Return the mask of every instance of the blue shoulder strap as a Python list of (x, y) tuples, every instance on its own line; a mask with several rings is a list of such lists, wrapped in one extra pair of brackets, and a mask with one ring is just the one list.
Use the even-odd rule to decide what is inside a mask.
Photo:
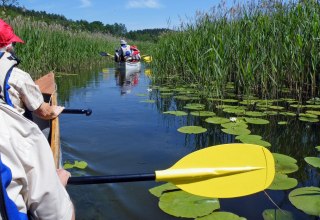
[(1, 160), (1, 155), (0, 158), (0, 184), (1, 184), (0, 188), (1, 204), (0, 209), (1, 207), (1, 215), (3, 219), (4, 220), (28, 220), (27, 214), (19, 212), (17, 207), (15, 204), (8, 196), (6, 189), (10, 183), (12, 179), (12, 175), (11, 171), (7, 166), (3, 164)]
[[(4, 97), (3, 98), (6, 103), (12, 107), (13, 107), (12, 100), (11, 102), (10, 96), (8, 90), (10, 89), (9, 80), (12, 70), (16, 65), (11, 65), (13, 66), (9, 69), (7, 73), (4, 74), (6, 74), (4, 82), (2, 89), (4, 90), (3, 93), (4, 93)], [(0, 52), (0, 60), (5, 53), (4, 52)], [(13, 56), (12, 59), (15, 59)]]

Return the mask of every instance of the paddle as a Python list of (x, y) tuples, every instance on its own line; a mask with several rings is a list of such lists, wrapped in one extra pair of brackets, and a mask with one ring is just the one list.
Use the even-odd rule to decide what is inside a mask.
[(98, 53), (102, 56), (109, 56), (113, 57), (114, 56), (110, 54), (105, 52), (100, 52)]
[(85, 109), (87, 110), (83, 109), (65, 109), (61, 112), (67, 114), (85, 114), (86, 116), (90, 116), (92, 114), (92, 110), (90, 109)]
[(174, 184), (179, 188), (189, 193), (201, 196), (217, 198), (230, 198), (248, 195), (264, 190), (272, 183), (275, 173), (275, 166), (272, 154), (265, 148), (261, 146), (250, 144), (224, 144), (206, 148), (201, 150), (196, 151), (186, 156), (180, 160), (169, 169), (155, 172), (150, 174), (137, 174), (121, 175), (101, 176), (73, 177), (69, 178), (68, 184), (80, 185), (83, 184), (93, 184), (121, 182), (144, 181), (152, 180), (170, 182)]

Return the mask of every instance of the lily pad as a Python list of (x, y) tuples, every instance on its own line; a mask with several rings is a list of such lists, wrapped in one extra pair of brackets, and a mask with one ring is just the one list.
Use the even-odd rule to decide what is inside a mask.
[(136, 96), (142, 97), (147, 96), (147, 94), (141, 93), (137, 93)]
[(283, 210), (277, 209), (266, 209), (268, 210), (264, 210), (262, 214), (264, 220), (293, 220), (295, 219), (292, 213), (288, 211), (281, 209)]
[(156, 100), (143, 100), (139, 102), (147, 103), (151, 103), (151, 104), (156, 102), (154, 101)]
[(240, 108), (225, 108), (224, 107), (223, 112), (229, 113), (233, 113), (237, 115), (241, 115), (245, 114), (245, 110)]
[(226, 118), (218, 117), (211, 117), (204, 120), (208, 123), (217, 124), (223, 124), (229, 122), (230, 122), (230, 120)]
[(63, 168), (66, 169), (78, 168), (79, 169), (85, 169), (87, 166), (88, 165), (87, 162), (83, 161), (74, 161), (74, 164), (68, 163), (68, 162), (64, 164)]
[(320, 158), (316, 157), (305, 157), (304, 159), (307, 163), (316, 168), (320, 168)]
[(276, 153), (272, 153), (275, 161), (275, 168), (277, 173), (287, 174), (295, 172), (299, 169), (296, 163), (298, 162), (293, 158), (289, 156), (282, 154)]
[(191, 100), (191, 98), (187, 96), (181, 95), (176, 96), (172, 97), (178, 100), (186, 101)]
[(315, 118), (307, 117), (299, 117), (300, 122), (301, 121), (310, 122), (315, 122), (313, 123), (318, 122), (319, 122), (319, 119)]
[(296, 113), (290, 112), (280, 112), (280, 114), (286, 116), (290, 116), (295, 117), (296, 115)]
[(206, 117), (215, 116), (215, 113), (214, 112), (206, 111), (193, 111), (195, 112), (190, 112), (191, 115), (201, 117)]
[(167, 184), (163, 184), (159, 186), (149, 189), (149, 192), (154, 195), (154, 196), (159, 197), (165, 192), (173, 190), (181, 190), (174, 185), (175, 184), (169, 183), (165, 183)]
[(257, 125), (269, 124), (269, 121), (264, 119), (258, 118), (249, 118), (247, 117), (245, 118), (246, 122), (247, 122), (251, 124), (259, 124)]
[(197, 103), (190, 103), (185, 106), (184, 107), (185, 109), (196, 110), (203, 110), (205, 106), (205, 105)]
[(270, 147), (272, 145), (268, 142), (263, 140), (261, 140), (261, 136), (257, 135), (240, 135), (242, 136), (238, 136), (235, 138), (239, 140), (243, 143), (252, 144), (254, 144), (266, 147)]
[(317, 119), (318, 117), (318, 116), (313, 114), (307, 113), (301, 113), (300, 112), (299, 117), (314, 118)]
[(239, 135), (241, 136), (236, 136), (235, 140), (236, 139), (241, 141), (242, 140), (260, 140), (263, 138), (259, 135)]
[(308, 114), (312, 114), (313, 115), (320, 116), (320, 111), (317, 111), (309, 110), (305, 112)]
[(286, 121), (280, 121), (276, 124), (281, 125), (287, 125), (289, 123)]
[(294, 190), (290, 192), (289, 197), (290, 202), (297, 208), (310, 215), (319, 216), (320, 216), (320, 188), (316, 187), (303, 187)]
[(230, 122), (221, 124), (222, 127), (227, 128), (246, 128), (249, 126), (243, 121), (238, 120), (235, 122)]
[(320, 146), (316, 146), (318, 147), (314, 147), (319, 151), (320, 151)]
[(223, 132), (228, 134), (237, 135), (244, 135), (249, 134), (252, 132), (249, 129), (241, 127), (232, 127), (234, 128), (230, 128), (222, 129)]
[(192, 195), (183, 191), (172, 192), (163, 194), (160, 198), (159, 205), (160, 209), (169, 214), (173, 216), (179, 217), (190, 218), (194, 218), (208, 215), (215, 210), (220, 208), (220, 204), (218, 199), (214, 199)]
[(291, 189), (297, 186), (298, 182), (297, 180), (293, 178), (289, 178), (286, 174), (276, 173), (275, 177), (272, 183), (268, 188), (268, 189), (275, 190), (286, 190)]
[(194, 220), (244, 220), (247, 218), (239, 217), (238, 215), (228, 212), (224, 212), (220, 211), (218, 212), (214, 212), (209, 215), (202, 217), (197, 218)]
[(184, 116), (188, 115), (186, 112), (182, 111), (165, 111), (167, 112), (163, 112), (163, 114), (169, 114), (177, 116)]
[(199, 126), (183, 126), (185, 127), (181, 127), (177, 130), (182, 133), (192, 134), (196, 134), (203, 133), (207, 131), (207, 129)]

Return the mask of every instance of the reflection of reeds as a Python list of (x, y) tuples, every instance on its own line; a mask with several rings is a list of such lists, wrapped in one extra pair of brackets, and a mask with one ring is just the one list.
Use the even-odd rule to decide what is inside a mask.
[(172, 32), (162, 36), (154, 51), (154, 59), (153, 64), (154, 76), (157, 82), (185, 83), (187, 84), (194, 83), (198, 84), (200, 89), (217, 94), (223, 91), (228, 81), (235, 81), (235, 90), (238, 94), (255, 93), (263, 97), (277, 97), (281, 88), (289, 88), (291, 93), (296, 95), (301, 99), (305, 95), (317, 95), (317, 87), (320, 79), (317, 75), (320, 65), (320, 46), (319, 42), (320, 36), (320, 4), (315, 1), (300, 1), (300, 3), (294, 3), (286, 1), (263, 1), (258, 4), (253, 3), (243, 6), (237, 5), (228, 10), (222, 4), (218, 8), (214, 8), (208, 13), (202, 14), (198, 13), (195, 21), (188, 24), (181, 24), (177, 32)]
[(31, 73), (36, 78), (41, 74), (53, 70), (60, 72), (69, 72), (77, 70), (84, 67), (90, 67), (94, 62), (106, 60), (101, 58), (98, 54), (101, 51), (113, 51), (114, 47), (118, 44), (118, 39), (108, 35), (93, 33), (95, 34), (79, 31), (75, 32), (75, 31), (68, 30), (60, 25), (54, 24), (49, 24), (39, 21), (33, 21), (29, 19), (20, 16), (13, 18), (3, 18), (14, 27), (15, 33), (23, 39), (27, 43), (24, 45), (17, 45), (17, 55), (22, 58), (21, 68)]

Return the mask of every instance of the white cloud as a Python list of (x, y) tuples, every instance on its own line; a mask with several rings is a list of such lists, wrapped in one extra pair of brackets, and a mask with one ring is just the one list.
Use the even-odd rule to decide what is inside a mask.
[(126, 6), (126, 8), (160, 8), (163, 6), (157, 1), (159, 0), (129, 0)]
[(81, 2), (80, 8), (83, 8), (90, 7), (92, 4), (91, 0), (80, 0)]

